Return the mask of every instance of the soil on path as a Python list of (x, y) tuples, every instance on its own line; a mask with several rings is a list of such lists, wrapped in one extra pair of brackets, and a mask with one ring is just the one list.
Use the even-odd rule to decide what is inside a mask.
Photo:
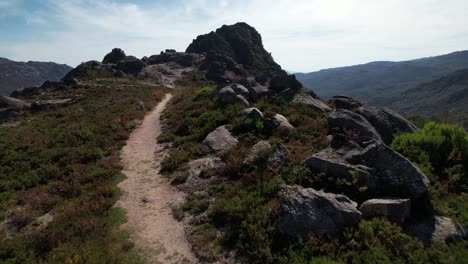
[(157, 143), (157, 139), (161, 131), (161, 114), (172, 95), (168, 94), (152, 112), (146, 116), (140, 126), (133, 131), (121, 153), (121, 157), (124, 167), (122, 172), (128, 177), (118, 185), (124, 193), (116, 205), (126, 210), (128, 221), (122, 226), (132, 232), (132, 241), (145, 258), (151, 263), (197, 263), (196, 259), (186, 238), (183, 224), (174, 219), (171, 213), (171, 206), (182, 203), (185, 195), (171, 186), (168, 180), (159, 174), (160, 164), (166, 153), (163, 146)]

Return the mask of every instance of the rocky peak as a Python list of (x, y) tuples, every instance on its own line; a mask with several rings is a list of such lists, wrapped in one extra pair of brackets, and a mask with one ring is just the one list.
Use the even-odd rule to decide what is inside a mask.
[(284, 73), (280, 66), (274, 61), (272, 56), (263, 47), (261, 35), (252, 27), (245, 23), (237, 23), (233, 25), (224, 25), (220, 28), (207, 34), (198, 36), (188, 47), (186, 51), (190, 53), (206, 53), (210, 51), (213, 51), (219, 54), (227, 56), (233, 59), (238, 63), (244, 66), (247, 71), (253, 75), (266, 74), (275, 75)]
[(125, 53), (122, 49), (118, 48), (114, 48), (111, 52), (106, 55), (103, 60), (102, 63), (116, 63), (120, 61), (125, 61), (126, 59), (127, 58)]

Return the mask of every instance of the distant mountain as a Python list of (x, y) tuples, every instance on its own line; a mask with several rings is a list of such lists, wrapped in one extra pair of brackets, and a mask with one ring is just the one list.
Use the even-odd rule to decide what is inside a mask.
[(350, 96), (370, 104), (385, 106), (389, 106), (393, 103), (402, 99), (402, 94), (423, 83), (431, 81), (452, 73), (457, 70), (468, 68), (468, 51), (460, 51), (445, 55), (400, 62), (378, 61), (360, 65), (328, 69), (315, 72), (300, 74), (295, 75), (305, 86), (310, 88), (320, 96), (324, 98), (328, 98), (338, 94)]
[(68, 65), (49, 62), (37, 62), (33, 61), (23, 62), (17, 62), (4, 58), (0, 58), (0, 95), (8, 95), (15, 90), (31, 86), (39, 85), (48, 80), (53, 81), (58, 81), (68, 73), (72, 68)]
[(425, 118), (434, 117), (447, 121), (457, 123), (468, 129), (468, 69), (463, 69), (442, 77), (433, 81), (421, 84), (403, 93), (399, 98), (388, 105), (390, 107), (409, 116), (420, 116)]

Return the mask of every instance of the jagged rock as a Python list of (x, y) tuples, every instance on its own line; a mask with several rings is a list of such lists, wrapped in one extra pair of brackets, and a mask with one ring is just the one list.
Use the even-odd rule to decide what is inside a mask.
[(25, 101), (10, 97), (4, 96), (0, 96), (0, 109), (5, 108), (7, 108), (13, 110), (20, 110), (27, 109), (31, 107), (31, 104), (30, 104), (26, 102)]
[(343, 135), (338, 134), (333, 136), (331, 146), (324, 150), (313, 155), (304, 161), (304, 165), (308, 167), (314, 172), (327, 174), (336, 178), (351, 179), (356, 176), (359, 180), (359, 184), (368, 188), (368, 192), (371, 197), (380, 197), (384, 196), (408, 198), (415, 199), (424, 197), (427, 194), (429, 182), (426, 176), (413, 164), (399, 153), (393, 150), (380, 141), (373, 139), (353, 139)]
[(264, 49), (260, 34), (252, 27), (245, 23), (238, 23), (234, 25), (225, 25), (215, 31), (205, 35), (198, 36), (189, 46), (186, 51), (192, 53), (206, 53), (213, 51), (217, 53), (231, 58), (241, 65), (253, 75), (269, 73), (268, 74), (272, 75), (284, 73), (279, 65), (275, 63), (271, 55)]
[(445, 242), (452, 238), (464, 238), (468, 237), (468, 229), (462, 224), (456, 222), (449, 218), (440, 216), (435, 216), (430, 218), (415, 222), (407, 224), (404, 229), (406, 233), (421, 240), (428, 246), (432, 241)]
[(111, 52), (106, 55), (103, 60), (102, 63), (109, 64), (107, 63), (112, 63), (114, 64), (120, 61), (125, 61), (126, 59), (126, 55), (124, 51), (122, 49), (118, 48), (114, 48)]
[(265, 119), (265, 118), (262, 112), (256, 108), (246, 108), (242, 113), (242, 120), (245, 121), (248, 119), (254, 121), (254, 122), (258, 121), (262, 121), (262, 123)]
[(352, 110), (359, 107), (363, 106), (363, 104), (350, 97), (344, 96), (334, 96), (329, 102), (329, 104), (333, 106), (333, 108), (337, 109), (341, 109)]
[(146, 65), (143, 61), (140, 60), (135, 58), (135, 59), (132, 60), (118, 61), (116, 67), (114, 68), (128, 74), (132, 74), (135, 75), (141, 72)]
[(322, 113), (331, 111), (331, 108), (323, 102), (321, 100), (317, 99), (310, 95), (305, 93), (299, 93), (294, 96), (292, 103), (300, 104), (304, 104), (310, 106), (310, 108), (317, 112)]
[(417, 132), (417, 127), (405, 118), (397, 113), (385, 108), (368, 106), (356, 108), (356, 112), (364, 117), (374, 127), (381, 137), (384, 143), (389, 144), (393, 141), (395, 134), (402, 133), (413, 133)]
[(380, 134), (376, 130), (365, 118), (360, 115), (345, 109), (338, 109), (331, 113), (328, 119), (329, 129), (334, 132), (342, 133), (354, 137), (362, 137), (373, 138), (382, 141)]
[(234, 146), (238, 143), (238, 140), (234, 137), (232, 135), (226, 128), (225, 126), (221, 126), (217, 128), (214, 131), (207, 135), (207, 136), (203, 141), (203, 143), (209, 147), (212, 151), (217, 152), (224, 151)]
[(276, 114), (273, 121), (275, 125), (277, 128), (286, 129), (294, 129), (294, 128), (290, 123), (286, 117), (280, 114)]
[(326, 235), (332, 237), (337, 237), (345, 227), (357, 224), (361, 218), (361, 214), (357, 209), (357, 204), (344, 195), (334, 194), (315, 190), (311, 188), (306, 189), (296, 185), (294, 186), (286, 186), (282, 191), (280, 195), (280, 214), (278, 220), (278, 227), (281, 232), (289, 235), (298, 236), (305, 236), (312, 233), (322, 236)]
[(384, 217), (392, 221), (400, 224), (404, 222), (410, 215), (410, 199), (402, 199), (386, 198), (384, 199), (372, 199), (368, 200), (361, 204), (359, 208), (364, 218)]
[(148, 64), (149, 60), (150, 59), (146, 56), (142, 57), (141, 59), (144, 63)]
[(248, 89), (241, 85), (237, 84), (233, 84), (220, 88), (215, 92), (216, 96), (227, 103), (239, 103), (243, 104), (247, 106), (249, 105), (248, 99), (249, 97), (249, 93)]

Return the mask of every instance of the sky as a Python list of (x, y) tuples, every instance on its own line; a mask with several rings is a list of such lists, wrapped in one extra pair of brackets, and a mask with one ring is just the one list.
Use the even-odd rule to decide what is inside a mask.
[(257, 0), (223, 0), (219, 1), (201, 0), (174, 0), (168, 1), (148, 0), (0, 0), (0, 56), (19, 61), (52, 61), (75, 66), (84, 61), (100, 60), (114, 47), (122, 48), (128, 54), (140, 57), (152, 55), (169, 48), (183, 51), (197, 35), (208, 33), (223, 25), (245, 22), (256, 28), (262, 36), (264, 46), (284, 69), (295, 72), (308, 72), (328, 68), (386, 60), (398, 61), (438, 55), (468, 49), (468, 0)]

